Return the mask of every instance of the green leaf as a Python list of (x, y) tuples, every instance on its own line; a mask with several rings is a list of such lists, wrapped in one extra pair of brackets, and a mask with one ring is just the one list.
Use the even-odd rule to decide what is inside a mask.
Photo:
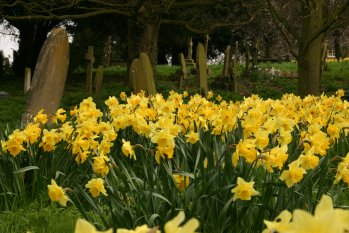
[(28, 167), (21, 168), (13, 172), (13, 173), (18, 174), (16, 173), (21, 173), (32, 170), (37, 170), (40, 168), (36, 166), (26, 166)]

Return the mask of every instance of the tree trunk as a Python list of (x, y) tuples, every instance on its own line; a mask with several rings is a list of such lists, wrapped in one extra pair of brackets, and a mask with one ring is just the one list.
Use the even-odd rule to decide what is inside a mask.
[(103, 66), (105, 67), (109, 67), (111, 62), (112, 46), (112, 37), (110, 34), (107, 38), (107, 39), (104, 46), (103, 62)]
[(339, 35), (340, 36), (335, 36), (334, 44), (335, 52), (335, 56), (338, 62), (342, 57), (342, 53), (341, 42), (341, 36)]
[[(298, 94), (303, 97), (309, 94), (314, 95), (320, 95), (321, 65), (321, 46), (324, 38), (324, 34), (316, 34), (323, 25), (323, 1), (310, 0), (308, 6), (303, 8), (303, 14), (304, 16), (302, 21), (300, 38), (299, 39), (299, 51), (297, 60), (298, 64)], [(312, 38), (317, 35), (315, 39)]]
[(32, 71), (34, 71), (37, 59), (40, 52), (41, 48), (47, 37), (48, 32), (57, 24), (57, 22), (51, 21), (36, 22), (28, 21), (30, 22), (24, 21), (17, 21), (13, 23), (11, 22), (9, 23), (13, 24), (20, 32), (19, 40), (18, 59), (15, 63), (16, 63), (15, 68), (16, 74), (19, 76), (23, 76), (25, 67), (30, 67)]
[(128, 22), (128, 60), (127, 58), (128, 63), (127, 68), (128, 66), (128, 72), (133, 59), (139, 57), (140, 52), (144, 52), (148, 55), (155, 74), (155, 72), (157, 61), (157, 46), (158, 36), (160, 25), (160, 20), (152, 20), (149, 22), (145, 22), (141, 25), (130, 20)]

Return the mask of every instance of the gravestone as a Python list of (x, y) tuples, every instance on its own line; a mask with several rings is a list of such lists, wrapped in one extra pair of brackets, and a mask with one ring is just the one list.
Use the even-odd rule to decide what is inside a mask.
[(101, 65), (99, 65), (97, 69), (97, 71), (95, 75), (95, 79), (94, 79), (95, 81), (94, 85), (95, 89), (95, 94), (99, 94), (102, 84), (103, 80), (103, 75), (104, 67)]
[(192, 49), (193, 45), (192, 38), (191, 35), (188, 39), (188, 50), (187, 55), (186, 64), (188, 67), (192, 67), (195, 68), (196, 66), (196, 65), (193, 59), (192, 58)]
[(139, 58), (135, 58), (132, 62), (131, 67), (130, 65), (129, 82), (129, 86), (135, 93), (140, 91), (138, 87), (137, 89), (137, 81), (136, 79), (137, 71), (140, 67), (139, 62)]
[(199, 79), (199, 83), (200, 91), (201, 94), (206, 96), (208, 91), (207, 76), (207, 67), (206, 54), (205, 49), (202, 43), (198, 43), (196, 55), (197, 71)]
[(27, 67), (26, 66), (25, 71), (24, 87), (24, 94), (27, 94), (29, 90), (31, 83), (31, 68)]
[(185, 59), (183, 53), (180, 53), (179, 56), (180, 68), (181, 66), (180, 72), (179, 85), (179, 89), (182, 89), (184, 84), (184, 80), (188, 79), (188, 74), (187, 72)]
[(155, 95), (156, 93), (155, 81), (154, 78), (153, 69), (150, 62), (149, 58), (147, 54), (142, 52), (141, 54), (140, 52), (139, 63), (139, 69), (137, 69), (136, 76), (136, 85), (139, 91), (144, 90), (145, 91), (147, 95)]
[(54, 114), (59, 107), (63, 93), (68, 70), (69, 58), (69, 45), (67, 32), (62, 28), (57, 28), (52, 31), (44, 43), (39, 54), (34, 73), (32, 82), (29, 90), (24, 113), (22, 116), (22, 123), (27, 124), (33, 116), (37, 114), (43, 108), (44, 112), (50, 116)]
[(92, 94), (93, 82), (93, 65), (95, 61), (95, 59), (93, 55), (94, 47), (92, 46), (88, 46), (88, 51), (85, 55), (85, 59), (87, 60), (86, 79), (86, 91), (90, 94)]

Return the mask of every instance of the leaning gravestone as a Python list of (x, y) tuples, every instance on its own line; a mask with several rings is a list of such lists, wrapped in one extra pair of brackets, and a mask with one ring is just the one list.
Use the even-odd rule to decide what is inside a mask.
[(179, 89), (182, 89), (184, 84), (184, 80), (188, 79), (188, 76), (186, 67), (186, 63), (185, 58), (183, 53), (180, 53), (179, 56), (179, 60), (181, 69), (180, 70), (179, 85)]
[(97, 71), (95, 77), (95, 81), (94, 85), (95, 89), (95, 94), (99, 94), (102, 84), (103, 80), (103, 75), (104, 67), (101, 65), (99, 65), (97, 69)]
[(139, 63), (139, 67), (136, 71), (136, 80), (135, 85), (136, 89), (135, 92), (137, 93), (141, 91), (142, 89), (148, 95), (155, 95), (156, 93), (155, 81), (154, 78), (153, 71), (149, 58), (147, 54), (142, 52), (141, 54), (140, 52)]
[(137, 71), (140, 67), (139, 62), (139, 58), (135, 58), (132, 63), (130, 67), (129, 80), (129, 86), (135, 93), (140, 91), (138, 87), (137, 86), (136, 75), (138, 71)]
[(206, 96), (208, 91), (207, 76), (207, 69), (206, 52), (204, 47), (202, 43), (198, 43), (197, 50), (196, 58), (197, 68), (199, 80), (200, 93)]
[(44, 108), (44, 112), (50, 116), (54, 114), (59, 107), (63, 93), (68, 70), (69, 58), (69, 45), (67, 33), (63, 28), (58, 28), (53, 30), (52, 30), (41, 49), (36, 65), (31, 85), (28, 94), (25, 110), (22, 116), (22, 122), (25, 124), (29, 122), (31, 118)]

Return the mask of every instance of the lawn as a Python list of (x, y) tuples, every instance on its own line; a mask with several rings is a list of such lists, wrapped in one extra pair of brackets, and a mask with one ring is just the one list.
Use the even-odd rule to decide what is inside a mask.
[[(145, 223), (151, 226), (163, 225), (184, 209), (187, 216), (199, 219), (201, 232), (237, 232), (239, 228), (247, 232), (258, 232), (264, 228), (263, 219), (273, 220), (282, 210), (300, 208), (312, 212), (323, 194), (329, 194), (337, 206), (348, 206), (345, 165), (349, 162), (348, 113), (342, 110), (348, 108), (340, 98), (341, 93), (331, 97), (340, 88), (349, 89), (349, 62), (334, 63), (330, 62), (324, 74), (321, 87), (328, 97), (312, 97), (303, 102), (292, 94), (280, 99), (284, 93), (295, 93), (297, 86), (295, 63), (260, 64), (258, 71), (252, 79), (242, 75), (243, 67), (239, 67), (238, 94), (219, 88), (222, 65), (209, 66), (209, 81), (214, 98), (207, 100), (195, 94), (196, 88), (190, 79), (185, 88), (193, 98), (189, 100), (177, 86), (177, 67), (158, 66), (156, 83), (157, 89), (164, 97), (151, 98), (131, 96), (126, 84), (126, 68), (114, 67), (105, 70), (105, 77), (101, 92), (97, 95), (92, 95), (95, 106), (84, 89), (84, 71), (71, 73), (68, 78), (61, 106), (68, 110), (78, 106), (71, 117), (68, 112), (67, 124), (60, 123), (49, 126), (33, 126), (32, 130), (23, 131), (27, 138), (23, 139), (19, 130), (9, 136), (15, 128), (21, 129), (20, 119), (25, 103), (25, 96), (22, 92), (22, 83), (18, 79), (8, 77), (1, 81), (1, 90), (8, 92), (10, 97), (0, 98), (1, 138), (3, 145), (0, 161), (0, 206), (7, 210), (0, 213), (0, 232), (72, 232), (76, 219), (82, 216), (102, 228), (123, 227), (130, 229)], [(51, 178), (55, 180), (69, 198), (67, 209), (51, 202), (47, 194), (47, 184), (53, 186)], [(253, 189), (239, 193), (241, 187), (249, 187), (255, 183)], [(101, 181), (97, 192), (92, 190), (91, 185)], [(239, 102), (225, 102), (215, 99), (219, 95), (225, 100), (233, 100)], [(126, 92), (128, 99), (119, 98), (120, 92)], [(23, 144), (22, 149), (14, 150), (16, 143)], [(298, 175), (289, 175), (297, 170)], [(35, 131), (41, 132), (34, 138)], [(179, 94), (170, 92), (175, 89)], [(259, 94), (259, 98), (251, 94)]]

